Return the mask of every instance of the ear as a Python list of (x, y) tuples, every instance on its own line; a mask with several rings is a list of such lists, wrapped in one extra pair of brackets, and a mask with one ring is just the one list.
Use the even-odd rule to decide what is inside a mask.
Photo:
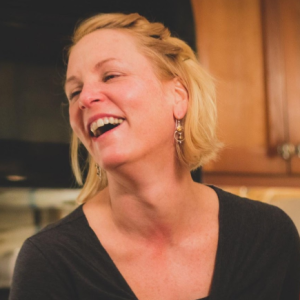
[(189, 95), (186, 89), (182, 83), (179, 78), (174, 78), (174, 90), (175, 94), (173, 110), (174, 117), (177, 119), (183, 119), (186, 114), (188, 106)]

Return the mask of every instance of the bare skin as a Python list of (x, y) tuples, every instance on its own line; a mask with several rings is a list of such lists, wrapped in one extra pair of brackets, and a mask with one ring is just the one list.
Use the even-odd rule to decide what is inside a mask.
[(161, 197), (156, 197), (161, 201), (143, 201), (127, 194), (122, 201), (119, 197), (115, 204), (107, 188), (84, 205), (84, 211), (91, 227), (138, 299), (144, 300), (151, 299), (164, 299), (193, 300), (205, 297), (209, 294), (213, 276), (218, 240), (218, 200), (213, 190), (205, 186), (188, 182), (190, 193), (186, 194), (181, 198), (176, 196), (176, 191), (170, 189), (170, 194), (166, 193)]
[[(208, 187), (193, 182), (187, 167), (179, 162), (175, 149), (174, 133), (175, 119), (181, 119), (186, 115), (188, 104), (188, 94), (179, 79), (162, 80), (156, 75), (151, 62), (138, 50), (134, 39), (128, 34), (117, 30), (103, 29), (84, 36), (73, 48), (70, 56), (67, 74), (66, 91), (70, 101), (69, 109), (71, 126), (94, 159), (107, 173), (109, 186), (84, 203), (83, 210), (91, 227), (138, 299), (143, 300), (195, 300), (209, 295), (214, 269), (217, 249), (219, 228), (218, 219), (219, 205), (217, 196), (213, 190)], [(91, 137), (88, 126), (98, 118), (114, 116), (123, 120), (122, 124), (98, 137)]]

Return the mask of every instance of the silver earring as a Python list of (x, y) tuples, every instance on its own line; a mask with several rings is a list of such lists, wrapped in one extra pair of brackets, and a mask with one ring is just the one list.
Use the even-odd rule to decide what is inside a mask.
[(176, 128), (174, 134), (174, 138), (178, 144), (180, 144), (184, 141), (185, 137), (184, 139), (184, 134), (183, 129), (184, 129), (182, 124), (182, 120), (176, 119)]
[(101, 177), (102, 173), (101, 175), (101, 170), (100, 166), (96, 163), (95, 162), (95, 166), (98, 178), (99, 178), (100, 181), (101, 179), (102, 175)]

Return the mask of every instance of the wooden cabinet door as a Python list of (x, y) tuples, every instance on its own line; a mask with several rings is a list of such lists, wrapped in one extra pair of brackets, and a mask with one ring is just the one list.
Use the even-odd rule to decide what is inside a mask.
[(285, 65), (287, 113), (287, 117), (289, 137), (289, 142), (294, 145), (298, 146), (298, 155), (293, 156), (290, 162), (290, 171), (292, 175), (296, 174), (300, 175), (300, 0), (280, 0), (281, 24), (282, 28), (282, 40)]
[[(285, 142), (288, 135), (288, 128), (286, 118), (287, 109), (285, 98), (284, 73), (270, 73), (268, 67), (273, 64), (266, 60), (268, 49), (266, 49), (266, 26), (271, 23), (265, 24), (263, 20), (264, 6), (261, 0), (192, 0), (196, 29), (198, 54), (201, 62), (210, 72), (216, 80), (219, 121), (218, 133), (225, 146), (221, 152), (218, 160), (204, 167), (204, 177), (226, 178), (230, 175), (236, 184), (246, 184), (251, 176), (255, 180), (268, 177), (279, 178), (286, 177), (290, 170), (290, 164), (277, 155), (277, 145)], [(280, 69), (282, 56), (277, 59), (274, 67)], [(276, 93), (274, 86), (279, 87), (281, 94)], [(280, 54), (276, 51), (271, 51), (275, 56)], [(249, 179), (243, 181), (241, 175)], [(268, 43), (273, 44), (272, 36)]]
[[(300, 0), (262, 0), (262, 14), (264, 37), (267, 100), (269, 109), (269, 144), (271, 149), (276, 152), (277, 146), (284, 143), (291, 145), (293, 151), (300, 143)], [(300, 158), (294, 153), (288, 161), (287, 159), (288, 169), (287, 171), (290, 176), (300, 174)], [(283, 120), (282, 125), (278, 120)], [(277, 125), (281, 125), (280, 129)]]

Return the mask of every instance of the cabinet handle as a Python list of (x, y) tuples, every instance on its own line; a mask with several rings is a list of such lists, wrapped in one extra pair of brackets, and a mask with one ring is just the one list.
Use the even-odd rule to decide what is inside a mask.
[(299, 144), (297, 145), (296, 145), (295, 149), (295, 153), (300, 159), (300, 144)]
[[(296, 149), (299, 145), (296, 147), (295, 146), (295, 145), (289, 143), (285, 143), (283, 144), (278, 146), (277, 150), (279, 155), (285, 160), (289, 160), (296, 152)], [(299, 149), (297, 150), (300, 150), (300, 146)], [(298, 156), (298, 153), (297, 154)]]

